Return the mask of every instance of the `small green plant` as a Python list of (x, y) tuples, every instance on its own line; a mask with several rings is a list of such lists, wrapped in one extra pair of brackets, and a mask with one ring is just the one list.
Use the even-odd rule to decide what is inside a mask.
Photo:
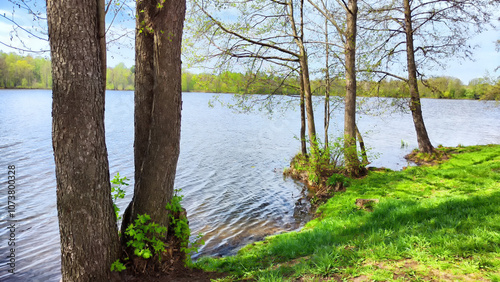
[(117, 173), (113, 179), (111, 181), (111, 191), (113, 202), (114, 209), (117, 220), (120, 220), (121, 218), (119, 215), (120, 210), (116, 204), (117, 203), (115, 203), (118, 198), (123, 199), (125, 196), (125, 191), (121, 187), (126, 186), (130, 185), (124, 181), (126, 181), (130, 180), (126, 177), (120, 177), (119, 173)]
[(314, 205), (312, 206), (316, 205), (318, 202), (318, 198), (315, 196), (314, 196), (308, 201), (312, 204), (310, 205)]
[(126, 269), (125, 265), (118, 259), (111, 265), (111, 271), (121, 272), (122, 271)]
[(335, 173), (330, 176), (327, 182), (327, 185), (332, 186), (333, 186), (337, 183), (342, 183), (344, 187), (347, 187), (349, 184), (349, 178), (341, 174)]
[[(183, 209), (181, 203), (183, 196), (178, 195), (182, 189), (176, 189), (173, 197), (170, 203), (167, 202), (166, 209), (170, 211), (170, 224), (174, 231), (174, 235), (181, 241), (180, 250), (186, 254), (186, 264), (191, 264), (191, 253), (197, 252), (200, 246), (204, 244), (203, 240), (201, 240), (202, 234), (199, 234), (196, 238), (196, 240), (192, 242), (189, 240), (191, 233), (188, 223), (187, 218), (184, 216), (175, 217), (175, 214), (180, 214)], [(191, 242), (191, 247), (189, 246)]]
[(319, 183), (320, 179), (319, 175), (315, 172), (310, 172), (308, 176), (309, 181), (310, 181), (317, 184)]
[(402, 139), (401, 142), (401, 149), (405, 149), (408, 148), (409, 144)]
[(138, 215), (134, 223), (129, 225), (126, 230), (125, 234), (132, 238), (127, 242), (127, 246), (132, 246), (134, 249), (134, 254), (148, 260), (153, 254), (158, 255), (159, 260), (161, 260), (161, 253), (165, 251), (165, 243), (160, 239), (165, 237), (167, 231), (166, 227), (153, 222), (149, 222), (151, 219), (149, 215), (145, 214), (141, 215)]
[(178, 213), (182, 211), (182, 209), (181, 202), (184, 196), (180, 195), (179, 197), (179, 193), (183, 190), (179, 189), (175, 189), (174, 191), (174, 195), (171, 200), (170, 203), (167, 203), (166, 208), (168, 210), (174, 213)]

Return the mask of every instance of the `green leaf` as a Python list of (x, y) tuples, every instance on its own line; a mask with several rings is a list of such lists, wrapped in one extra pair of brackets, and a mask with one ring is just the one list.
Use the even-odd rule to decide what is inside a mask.
[(126, 269), (125, 265), (123, 263), (122, 264), (118, 258), (111, 266), (111, 271), (115, 271), (120, 272)]
[(146, 259), (149, 259), (152, 255), (151, 251), (148, 249), (144, 249), (142, 253), (142, 257)]

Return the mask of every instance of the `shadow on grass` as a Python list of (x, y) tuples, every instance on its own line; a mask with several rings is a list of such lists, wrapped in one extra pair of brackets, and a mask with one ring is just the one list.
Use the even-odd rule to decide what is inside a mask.
[[(274, 276), (300, 277), (306, 275), (336, 276), (341, 271), (350, 271), (372, 261), (412, 259), (432, 268), (432, 261), (440, 261), (450, 264), (463, 260), (476, 261), (467, 271), (478, 272), (486, 268), (490, 271), (500, 271), (500, 184), (500, 173), (500, 146), (484, 146), (465, 148), (474, 155), (457, 155), (448, 162), (436, 167), (414, 167), (402, 172), (371, 173), (367, 178), (355, 180), (346, 192), (337, 195), (318, 209), (323, 213), (320, 219), (316, 219), (300, 232), (292, 232), (270, 237), (264, 241), (255, 243), (244, 248), (235, 256), (219, 259), (201, 258), (197, 264), (206, 270), (231, 272), (239, 277), (249, 276), (271, 282)], [(371, 214), (357, 208), (354, 203), (356, 198), (381, 198)]]
[(368, 259), (376, 260), (393, 259), (397, 260), (407, 258), (420, 259), (431, 256), (441, 259), (467, 258), (473, 255), (494, 253), (500, 257), (500, 191), (478, 196), (414, 200), (402, 200), (390, 199), (377, 205), (373, 213), (354, 209), (341, 218), (328, 218), (320, 222), (315, 228), (301, 232), (294, 232), (280, 235), (250, 246), (236, 256), (218, 260), (206, 259), (199, 261), (206, 268), (232, 272), (242, 276), (249, 272), (261, 270), (278, 263), (303, 258), (317, 270), (319, 266), (326, 266), (325, 270), (349, 267)]

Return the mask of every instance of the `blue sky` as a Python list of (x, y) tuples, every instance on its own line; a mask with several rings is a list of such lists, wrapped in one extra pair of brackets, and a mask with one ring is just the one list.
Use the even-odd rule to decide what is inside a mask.
[[(0, 16), (0, 44), (0, 50), (4, 52), (13, 52), (26, 55), (30, 52), (24, 52), (5, 46), (5, 44), (17, 47), (21, 49), (29, 49), (33, 51), (49, 50), (49, 45), (47, 39), (47, 26), (45, 20), (33, 20), (33, 16), (29, 14), (25, 8), (16, 6), (12, 3), (5, 0), (0, 1), (0, 15), (5, 15), (8, 19)], [(123, 61), (127, 67), (131, 67), (134, 63), (134, 49), (133, 51), (135, 19), (134, 16), (134, 1), (125, 1), (120, 4), (120, 6), (112, 5), (106, 17), (107, 29), (108, 27), (107, 38), (108, 42), (112, 41), (108, 46), (108, 66), (114, 66)], [(40, 12), (42, 18), (46, 18), (45, 1), (37, 0), (24, 0), (36, 12)], [(32, 56), (39, 56), (49, 58), (49, 52), (34, 52)], [(35, 35), (46, 40), (41, 40), (23, 31), (21, 28), (31, 31)], [(116, 17), (114, 11), (119, 10)], [(21, 27), (18, 27), (11, 21), (13, 21)]]
[[(495, 41), (500, 39), (500, 28), (489, 30), (472, 38), (470, 44), (478, 46), (473, 55), (474, 61), (461, 61), (451, 58), (446, 62), (446, 68), (435, 70), (427, 75), (444, 75), (460, 78), (465, 85), (472, 79), (489, 75), (495, 77), (500, 76), (500, 71), (494, 71), (500, 64), (500, 53), (495, 50)], [(134, 26), (133, 9), (133, 1), (129, 1), (127, 6), (121, 7), (120, 12), (117, 17), (113, 19), (113, 13), (109, 13), (106, 20), (108, 24), (113, 22), (107, 37), (108, 41), (119, 38), (108, 46), (108, 66), (115, 66), (122, 61), (129, 68), (134, 64), (133, 35)], [(14, 30), (14, 25), (6, 19), (0, 17), (0, 42), (18, 47), (23, 49), (28, 47), (32, 50), (49, 50), (47, 41), (38, 39), (18, 29), (17, 36)], [(21, 26), (26, 29), (36, 31), (35, 34), (41, 37), (46, 38), (43, 32), (47, 30), (45, 21), (32, 21), (33, 16), (28, 15), (24, 9), (14, 8), (14, 5), (10, 2), (3, 0), (0, 4), (0, 15), (5, 15), (12, 20), (12, 12), (15, 11), (13, 19)], [(33, 0), (25, 0), (33, 7), (45, 16), (45, 1)], [(0, 51), (21, 53), (20, 52), (0, 44)], [(34, 56), (39, 56), (48, 57), (50, 53), (35, 53)], [(22, 38), (24, 45), (20, 42), (19, 38)], [(114, 9), (118, 9), (118, 6), (113, 6)], [(500, 25), (498, 21), (494, 24)]]
[(474, 50), (473, 57), (474, 61), (467, 60), (465, 61), (460, 61), (451, 59), (447, 62), (445, 62), (447, 65), (446, 69), (434, 71), (433, 75), (444, 75), (456, 77), (461, 79), (463, 83), (467, 84), (471, 79), (488, 75), (496, 77), (500, 76), (500, 71), (495, 71), (496, 68), (500, 66), (500, 52), (496, 52), (495, 44), (496, 40), (500, 39), (500, 29), (493, 29), (478, 35), (471, 39), (470, 44), (479, 46)]

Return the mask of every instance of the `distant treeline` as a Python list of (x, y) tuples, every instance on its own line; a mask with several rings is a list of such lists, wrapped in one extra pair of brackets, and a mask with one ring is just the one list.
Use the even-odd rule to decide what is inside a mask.
[(49, 60), (40, 57), (34, 58), (30, 56), (21, 56), (14, 53), (4, 53), (0, 51), (0, 88), (52, 88), (51, 64)]
[[(50, 89), (52, 85), (51, 64), (50, 60), (41, 57), (23, 56), (13, 53), (5, 53), (0, 50), (0, 88), (22, 88), (45, 89)], [(130, 68), (126, 68), (124, 64), (120, 63), (116, 67), (107, 69), (107, 79), (106, 88), (112, 90), (133, 90), (134, 86), (134, 77), (135, 67)]]
[(111, 90), (134, 90), (135, 69), (135, 65), (128, 69), (122, 62), (113, 68), (109, 67), (107, 69), (107, 78), (106, 89)]
[[(182, 92), (244, 93), (255, 94), (273, 94), (298, 95), (300, 87), (298, 77), (286, 77), (261, 73), (256, 74), (250, 73), (244, 73), (224, 72), (218, 75), (208, 74), (193, 74), (185, 71), (182, 75)], [(39, 88), (48, 89), (52, 87), (52, 81), (50, 60), (44, 58), (18, 55), (14, 53), (4, 53), (0, 51), (0, 88)], [(470, 81), (468, 85), (464, 85), (459, 79), (451, 77), (432, 77), (421, 83), (419, 88), (421, 97), (426, 98), (471, 99), (500, 100), (500, 78), (495, 79), (489, 78), (477, 78)], [(358, 96), (399, 97), (407, 97), (409, 93), (407, 84), (400, 80), (383, 80), (379, 82), (371, 81), (358, 81)], [(113, 68), (108, 67), (106, 88), (110, 90), (134, 90), (135, 67), (128, 68), (121, 62)], [(331, 95), (343, 96), (345, 92), (345, 80), (337, 79), (331, 82)], [(323, 96), (325, 89), (325, 82), (321, 80), (313, 80), (312, 86), (314, 94)]]
[[(225, 72), (219, 75), (201, 74), (195, 74), (184, 72), (182, 78), (183, 92), (203, 92), (228, 93), (273, 94), (299, 94), (300, 87), (298, 78), (292, 78), (288, 77), (286, 81), (281, 77), (274, 76), (266, 74), (243, 74), (239, 73)], [(424, 98), (471, 99), (500, 100), (500, 78), (496, 80), (489, 78), (477, 78), (470, 81), (468, 85), (464, 85), (460, 79), (451, 77), (433, 77), (419, 83), (420, 96)], [(358, 80), (358, 96), (365, 96), (392, 97), (409, 97), (409, 92), (408, 86), (404, 81), (398, 80), (366, 81)], [(331, 82), (331, 95), (339, 96), (343, 96), (345, 92), (345, 80), (341, 79), (336, 79)], [(325, 82), (321, 80), (314, 80), (311, 84), (314, 95), (323, 95), (325, 91)]]
[(237, 93), (260, 94), (275, 94), (298, 95), (300, 90), (297, 79), (289, 79), (285, 80), (281, 77), (265, 74), (256, 74), (248, 73), (246, 74), (230, 72), (224, 72), (218, 75), (206, 74), (194, 74), (187, 72), (183, 72), (182, 77), (182, 92), (201, 92), (224, 93)]

